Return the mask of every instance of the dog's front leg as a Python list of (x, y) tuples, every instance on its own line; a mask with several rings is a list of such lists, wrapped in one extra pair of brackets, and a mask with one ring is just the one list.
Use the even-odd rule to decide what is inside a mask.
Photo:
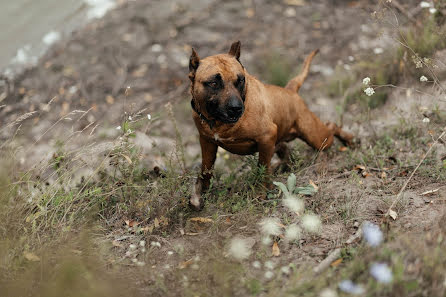
[(276, 133), (273, 133), (266, 137), (265, 137), (258, 142), (259, 158), (259, 165), (264, 166), (266, 170), (265, 175), (266, 173), (266, 176), (264, 184), (266, 188), (271, 188), (270, 176), (271, 172), (271, 161), (272, 157), (275, 152)]
[(202, 157), (201, 174), (198, 176), (197, 181), (193, 189), (192, 194), (190, 200), (190, 205), (197, 210), (199, 210), (203, 207), (202, 202), (201, 194), (205, 192), (209, 188), (210, 182), (212, 175), (212, 169), (216, 159), (216, 155), (218, 147), (217, 145), (208, 141), (204, 137), (200, 136), (200, 142)]

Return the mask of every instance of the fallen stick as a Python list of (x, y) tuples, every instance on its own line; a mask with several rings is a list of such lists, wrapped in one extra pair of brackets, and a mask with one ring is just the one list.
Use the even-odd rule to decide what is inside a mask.
[[(323, 260), (313, 269), (314, 273), (318, 274), (322, 272), (330, 266), (330, 264), (340, 257), (342, 249), (343, 248), (336, 248), (336, 249), (329, 253), (327, 257)], [(354, 242), (358, 239), (362, 237), (362, 224), (358, 229), (356, 233), (350, 236), (345, 243), (346, 245), (350, 244)]]

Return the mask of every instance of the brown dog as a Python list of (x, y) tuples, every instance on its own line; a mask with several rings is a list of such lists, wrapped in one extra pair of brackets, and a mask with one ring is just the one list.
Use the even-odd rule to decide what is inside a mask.
[(335, 135), (345, 143), (352, 142), (353, 136), (332, 123), (325, 124), (321, 122), (319, 118), (310, 111), (297, 93), (308, 73), (311, 61), (318, 50), (314, 51), (306, 58), (301, 74), (289, 81), (285, 88), (264, 84), (249, 74), (240, 62), (240, 41), (232, 44), (228, 54), (222, 54), (211, 56), (201, 60), (193, 48), (190, 59), (189, 76), (191, 83), (192, 105), (194, 121), (199, 132), (202, 155), (201, 173), (195, 185), (190, 201), (191, 206), (197, 209), (202, 208), (201, 194), (208, 189), (218, 146), (234, 154), (245, 155), (259, 152), (259, 164), (265, 166), (269, 174), (271, 170), (271, 158), (275, 152), (283, 159), (288, 156), (286, 143), (298, 137), (317, 150), (322, 150), (331, 146)]

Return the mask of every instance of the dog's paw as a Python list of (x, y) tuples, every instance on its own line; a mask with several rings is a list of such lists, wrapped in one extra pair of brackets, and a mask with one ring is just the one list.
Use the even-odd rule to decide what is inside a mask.
[(201, 183), (199, 182), (192, 187), (191, 196), (189, 202), (190, 207), (197, 211), (201, 210), (203, 206), (201, 194)]

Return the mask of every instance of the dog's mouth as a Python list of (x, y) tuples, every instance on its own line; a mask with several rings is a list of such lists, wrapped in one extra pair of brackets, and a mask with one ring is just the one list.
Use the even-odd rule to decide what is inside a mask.
[(233, 124), (239, 121), (239, 120), (242, 116), (244, 112), (244, 107), (241, 111), (235, 114), (233, 112), (232, 114), (227, 112), (219, 112), (216, 114), (215, 115), (216, 120), (220, 121), (226, 124)]

